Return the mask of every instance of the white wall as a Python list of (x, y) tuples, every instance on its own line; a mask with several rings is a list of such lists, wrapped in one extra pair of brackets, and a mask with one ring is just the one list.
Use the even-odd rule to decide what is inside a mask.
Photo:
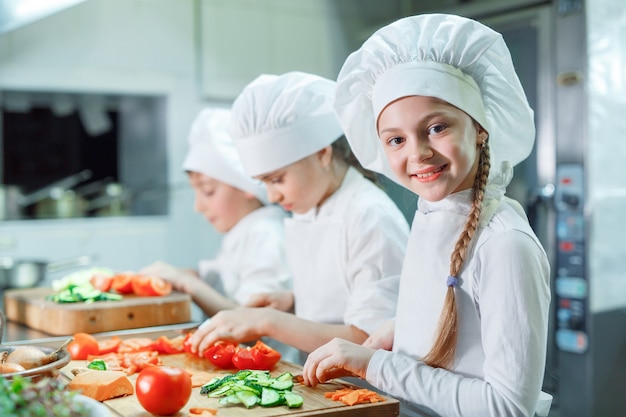
[[(186, 138), (190, 124), (201, 107), (205, 105), (198, 93), (195, 59), (193, 0), (89, 0), (79, 5), (24, 27), (0, 36), (0, 89), (52, 91), (142, 93), (166, 95), (168, 102), (167, 129), (170, 183), (179, 183), (187, 180), (179, 168), (186, 151)], [(131, 218), (13, 221), (0, 223), (0, 256), (35, 257), (52, 260), (84, 255), (97, 255), (97, 264), (118, 269), (136, 269), (159, 258), (181, 266), (194, 266), (200, 257), (212, 256), (221, 239), (204, 220), (192, 210), (193, 197), (189, 189), (173, 192), (169, 216), (153, 218)]]

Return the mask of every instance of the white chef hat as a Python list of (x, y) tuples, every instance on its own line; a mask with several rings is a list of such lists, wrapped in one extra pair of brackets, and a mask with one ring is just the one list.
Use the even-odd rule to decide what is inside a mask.
[(375, 32), (360, 48), (348, 57), (338, 76), (335, 109), (354, 153), (364, 167), (383, 174), (397, 181), (389, 166), (378, 136), (376, 124), (381, 111), (391, 102), (402, 97), (416, 95), (437, 97), (455, 106), (472, 116), (489, 134), (492, 174), (507, 166), (513, 166), (527, 157), (532, 150), (535, 134), (533, 114), (514, 68), (509, 51), (501, 35), (476, 21), (458, 16), (441, 14), (426, 14), (401, 19)]
[(316, 75), (300, 72), (289, 72), (279, 76), (265, 74), (258, 77), (245, 87), (232, 105), (232, 120), (230, 132), (240, 153), (242, 162), (247, 173), (252, 176), (256, 176), (268, 173), (302, 159), (326, 147), (342, 136), (343, 132), (332, 107), (335, 88), (335, 82)]
[(198, 172), (225, 183), (243, 191), (251, 193), (263, 203), (268, 203), (265, 187), (261, 182), (252, 178), (245, 173), (236, 148), (228, 132), (231, 116), (230, 110), (218, 108), (210, 108), (201, 111), (192, 124), (188, 139), (189, 145), (188, 152), (183, 163), (183, 170)]

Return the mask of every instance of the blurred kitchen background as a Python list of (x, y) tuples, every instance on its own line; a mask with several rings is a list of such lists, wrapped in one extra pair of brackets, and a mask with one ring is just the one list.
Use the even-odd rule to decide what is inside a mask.
[[(504, 34), (536, 117), (537, 143), (530, 158), (518, 167), (509, 194), (525, 205), (531, 222), (550, 256), (553, 273), (553, 310), (544, 390), (555, 396), (552, 416), (626, 416), (626, 256), (624, 212), (626, 205), (626, 116), (626, 3), (622, 0), (384, 0), (0, 0), (0, 259), (29, 259), (69, 266), (99, 265), (119, 270), (137, 269), (158, 259), (180, 266), (195, 266), (199, 259), (213, 256), (221, 238), (192, 208), (193, 194), (180, 167), (188, 146), (186, 140), (190, 124), (201, 107), (229, 105), (242, 88), (259, 74), (298, 70), (316, 73), (334, 79), (347, 55), (376, 29), (400, 17), (425, 12), (450, 12), (478, 19)], [(410, 221), (416, 198), (386, 180), (385, 186)], [(42, 285), (65, 271), (59, 268), (47, 275)]]

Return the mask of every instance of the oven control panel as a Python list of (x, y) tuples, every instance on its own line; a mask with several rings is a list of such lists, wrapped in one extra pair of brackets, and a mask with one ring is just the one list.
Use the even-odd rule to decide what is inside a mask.
[(555, 287), (556, 293), (556, 313), (557, 317), (556, 344), (560, 350), (583, 354), (588, 348), (588, 338), (586, 320), (587, 312), (588, 286), (585, 270), (585, 233), (584, 210), (584, 181), (583, 168), (581, 164), (562, 164), (557, 167), (557, 184), (555, 190), (556, 226), (557, 256), (556, 263), (557, 267)]

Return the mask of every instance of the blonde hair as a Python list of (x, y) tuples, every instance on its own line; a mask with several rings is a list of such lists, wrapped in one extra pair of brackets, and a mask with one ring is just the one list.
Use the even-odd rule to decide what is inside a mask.
[(451, 255), (450, 266), (450, 276), (443, 309), (439, 319), (437, 337), (431, 349), (422, 360), (429, 366), (437, 368), (447, 368), (451, 366), (455, 355), (457, 340), (458, 316), (454, 286), (457, 284), (449, 282), (456, 280), (466, 258), (468, 247), (478, 227), (486, 185), (490, 169), (490, 154), (488, 144), (488, 138), (485, 138), (480, 149), (478, 170), (473, 185), (473, 202), (465, 226), (458, 239)]

